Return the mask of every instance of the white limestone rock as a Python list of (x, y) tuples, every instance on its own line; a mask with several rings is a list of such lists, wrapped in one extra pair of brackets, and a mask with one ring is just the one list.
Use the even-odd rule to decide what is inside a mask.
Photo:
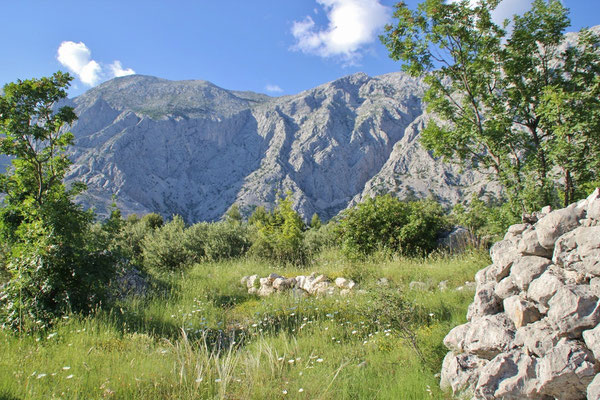
[(524, 232), (520, 241), (518, 242), (517, 249), (520, 254), (528, 256), (537, 256), (542, 257), (551, 258), (552, 254), (551, 250), (544, 247), (539, 243), (539, 241), (536, 230), (532, 228)]
[(526, 291), (532, 281), (540, 276), (551, 264), (551, 260), (543, 257), (533, 256), (523, 256), (512, 265), (511, 272), (511, 276), (516, 284), (521, 290)]
[(548, 301), (549, 309), (547, 315), (550, 323), (560, 331), (562, 335), (574, 338), (580, 338), (583, 331), (594, 327), (600, 322), (600, 308), (597, 296), (591, 290), (589, 286), (575, 285), (566, 285), (560, 287), (554, 296)]
[(507, 276), (507, 277), (501, 280), (495, 288), (495, 293), (499, 299), (503, 300), (509, 297), (520, 293), (519, 287), (516, 284), (511, 276)]
[(600, 374), (597, 374), (587, 388), (587, 400), (600, 400)]
[(537, 394), (536, 389), (537, 384), (536, 369), (537, 359), (517, 350), (513, 350), (509, 352), (500, 354), (480, 369), (480, 376), (476, 385), (475, 395), (480, 399), (488, 399), (492, 400), (499, 399), (543, 399), (544, 397)]
[(472, 321), (473, 319), (488, 315), (496, 314), (502, 310), (502, 306), (501, 299), (496, 295), (495, 290), (496, 285), (494, 281), (477, 287), (473, 302), (469, 306), (467, 314), (467, 320)]
[(516, 331), (514, 345), (521, 348), (528, 354), (532, 354), (538, 357), (542, 357), (560, 341), (561, 337), (560, 332), (554, 329), (546, 319), (543, 319), (521, 327)]
[(581, 342), (562, 339), (557, 345), (548, 352), (545, 355), (539, 362), (538, 377), (538, 384), (537, 389), (540, 394), (551, 396), (558, 400), (569, 400), (586, 399), (587, 393), (587, 388), (596, 375), (595, 364), (595, 360), (592, 354)]
[(470, 388), (475, 386), (479, 378), (479, 370), (488, 363), (488, 360), (483, 359), (471, 354), (448, 352), (443, 361), (440, 379), (440, 387), (444, 390), (451, 388), (454, 393), (462, 392)]
[(596, 188), (593, 193), (588, 196), (587, 201), (587, 217), (595, 221), (600, 225), (600, 188)]
[(474, 354), (481, 358), (490, 360), (500, 353), (508, 350), (513, 347), (513, 341), (515, 333), (515, 328), (513, 322), (503, 313), (489, 316), (484, 316), (478, 319), (456, 327), (450, 331), (444, 339), (444, 345), (454, 352)]
[(586, 345), (593, 353), (596, 359), (600, 361), (600, 325), (598, 325), (592, 329), (584, 331), (582, 334), (583, 339)]
[(565, 234), (557, 241), (553, 257), (553, 261), (558, 265), (566, 269), (593, 276), (600, 276), (600, 226), (593, 226), (591, 227), (579, 227)]
[(564, 286), (563, 280), (562, 280), (560, 275), (552, 268), (548, 268), (545, 272), (531, 282), (527, 291), (527, 298), (536, 303), (538, 308), (542, 313), (546, 313), (548, 310), (548, 302), (556, 293), (560, 287)]
[(585, 213), (585, 209), (579, 208), (575, 204), (563, 209), (553, 211), (541, 219), (536, 223), (535, 228), (538, 240), (541, 246), (549, 250), (553, 250), (557, 239), (565, 233), (574, 229), (579, 225), (579, 221)]
[(517, 329), (530, 323), (537, 321), (542, 317), (535, 304), (524, 299), (517, 295), (515, 295), (508, 298), (504, 299), (503, 304), (505, 313), (513, 322)]

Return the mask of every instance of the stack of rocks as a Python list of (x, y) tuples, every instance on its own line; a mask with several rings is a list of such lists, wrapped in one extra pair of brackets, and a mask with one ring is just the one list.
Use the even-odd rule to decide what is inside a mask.
[(491, 251), (492, 264), (476, 274), (476, 294), (467, 314), (468, 322), (453, 329), (443, 340), (450, 351), (444, 359), (441, 376), (441, 388), (451, 388), (454, 393), (481, 399), (600, 399), (600, 281), (600, 188), (587, 198), (563, 209), (552, 211), (547, 207), (541, 212), (528, 217), (525, 223), (511, 226), (503, 240), (493, 245)]
[(355, 282), (351, 280), (341, 277), (336, 278), (333, 284), (325, 275), (313, 273), (307, 277), (302, 275), (291, 278), (286, 278), (277, 274), (273, 273), (267, 277), (261, 278), (257, 275), (245, 276), (241, 279), (241, 283), (247, 287), (249, 293), (261, 296), (268, 296), (274, 293), (292, 290), (295, 294), (302, 295), (331, 295), (338, 292), (342, 295), (348, 294), (355, 286)]

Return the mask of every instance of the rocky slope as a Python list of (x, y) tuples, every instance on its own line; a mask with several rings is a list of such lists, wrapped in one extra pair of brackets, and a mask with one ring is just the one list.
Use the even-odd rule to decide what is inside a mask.
[(476, 276), (477, 287), (473, 303), (469, 307), (467, 316), (468, 322), (453, 329), (443, 341), (450, 351), (444, 359), (441, 380), (442, 387), (451, 388), (454, 393), (478, 399), (600, 399), (600, 239), (600, 188), (587, 198), (564, 209), (552, 211), (548, 208), (537, 215), (537, 222), (510, 226), (504, 239), (491, 248), (492, 265), (478, 272)]
[(89, 189), (80, 199), (83, 204), (95, 207), (100, 214), (105, 213), (114, 195), (125, 214), (155, 212), (168, 216), (179, 213), (189, 222), (218, 219), (234, 202), (249, 212), (255, 205), (272, 205), (278, 192), (293, 191), (296, 209), (307, 219), (315, 212), (326, 219), (362, 198), (381, 192), (392, 192), (401, 197), (437, 195), (445, 203), (455, 203), (466, 191), (483, 190), (486, 180), (472, 172), (461, 173), (458, 169), (435, 161), (418, 143), (419, 133), (427, 117), (421, 99), (424, 91), (422, 82), (401, 73), (394, 73), (372, 78), (364, 74), (351, 75), (296, 95), (273, 98), (256, 93), (228, 91), (205, 81), (171, 81), (145, 76), (127, 76), (107, 82), (70, 101), (80, 119), (70, 128), (77, 140), (71, 154), (74, 165), (66, 179), (86, 182)]

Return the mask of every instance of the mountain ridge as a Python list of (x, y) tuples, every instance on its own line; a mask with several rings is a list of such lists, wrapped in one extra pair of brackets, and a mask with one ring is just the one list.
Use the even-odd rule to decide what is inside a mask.
[(234, 202), (247, 214), (256, 206), (273, 206), (277, 195), (290, 190), (294, 195), (294, 206), (306, 220), (315, 212), (327, 220), (345, 208), (373, 194), (390, 191), (401, 197), (434, 195), (446, 204), (453, 204), (467, 192), (484, 189), (485, 184), (472, 185), (482, 177), (474, 173), (463, 174), (453, 167), (436, 160), (418, 144), (419, 131), (427, 117), (422, 100), (424, 85), (422, 80), (397, 72), (374, 77), (361, 73), (352, 74), (293, 95), (271, 97), (257, 93), (229, 91), (206, 81), (171, 81), (154, 77), (136, 75), (113, 79), (68, 102), (80, 117), (70, 128), (75, 136), (75, 145), (69, 154), (74, 164), (67, 176), (67, 181), (80, 180), (88, 185), (88, 191), (78, 199), (85, 207), (95, 207), (99, 215), (106, 215), (114, 194), (124, 214), (158, 212), (167, 217), (177, 213), (189, 222), (219, 219)]

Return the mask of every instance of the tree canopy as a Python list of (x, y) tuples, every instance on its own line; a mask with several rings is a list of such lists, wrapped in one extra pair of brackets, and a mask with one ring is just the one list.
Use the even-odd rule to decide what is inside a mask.
[(416, 76), (423, 76), (428, 88), (425, 98), (429, 108), (438, 119), (429, 122), (422, 136), (422, 143), (436, 155), (465, 166), (493, 172), (495, 177), (504, 187), (508, 198), (516, 209), (526, 211), (557, 203), (561, 198), (566, 205), (587, 190), (586, 184), (598, 179), (599, 166), (600, 64), (599, 37), (588, 30), (582, 30), (572, 45), (566, 45), (564, 33), (570, 23), (567, 10), (559, 0), (535, 0), (528, 12), (500, 25), (493, 21), (491, 14), (502, 0), (483, 0), (473, 7), (469, 1), (447, 3), (443, 0), (427, 0), (411, 11), (404, 2), (397, 3), (395, 12), (396, 24), (388, 26), (382, 41), (388, 48), (393, 59), (404, 61), (402, 69)]

